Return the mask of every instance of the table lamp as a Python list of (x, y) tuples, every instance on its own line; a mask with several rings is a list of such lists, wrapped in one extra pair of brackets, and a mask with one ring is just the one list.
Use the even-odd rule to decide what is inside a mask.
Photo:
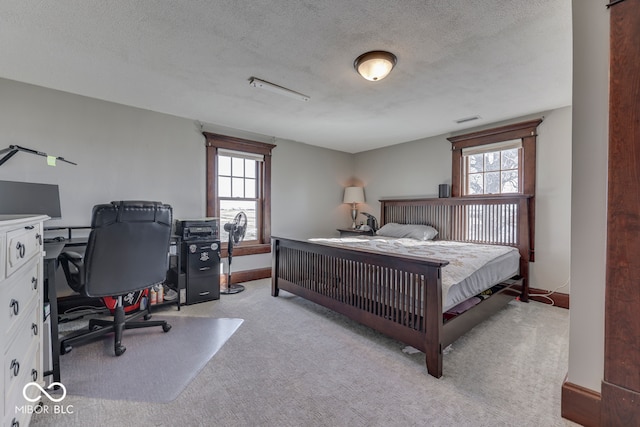
[(356, 229), (356, 220), (358, 213), (356, 203), (364, 203), (365, 201), (363, 189), (362, 187), (357, 187), (353, 186), (351, 187), (346, 187), (344, 193), (343, 203), (351, 203), (352, 205), (351, 211), (352, 223), (352, 229)]

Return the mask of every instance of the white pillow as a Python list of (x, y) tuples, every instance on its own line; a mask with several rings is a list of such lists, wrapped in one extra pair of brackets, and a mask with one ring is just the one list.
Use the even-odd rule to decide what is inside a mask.
[(412, 238), (420, 240), (431, 240), (439, 233), (436, 229), (430, 226), (415, 224), (408, 224), (388, 223), (377, 231), (377, 235), (389, 237), (406, 238)]

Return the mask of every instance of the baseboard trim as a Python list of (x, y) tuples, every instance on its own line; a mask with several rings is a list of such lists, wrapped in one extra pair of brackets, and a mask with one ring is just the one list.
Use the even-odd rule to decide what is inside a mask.
[[(571, 295), (557, 292), (547, 295), (549, 292), (548, 290), (540, 289), (530, 288), (529, 293), (529, 298), (535, 301), (544, 303), (551, 304), (550, 299), (553, 301), (553, 305), (562, 308), (569, 309), (570, 300), (570, 296)], [(546, 296), (544, 297), (536, 296), (535, 294), (541, 294)]]
[[(547, 295), (551, 291), (542, 289), (530, 288), (529, 291), (529, 299), (532, 300), (550, 305), (553, 300), (553, 305), (562, 308), (569, 309), (570, 300), (570, 296), (571, 295), (557, 292), (552, 293), (551, 295)], [(515, 286), (514, 289), (522, 290), (522, 286)], [(535, 296), (538, 294), (545, 295), (545, 297), (539, 296)]]
[(597, 427), (601, 425), (601, 394), (592, 390), (586, 388), (569, 382), (565, 380), (562, 386), (561, 403), (561, 415), (562, 417), (587, 427)]
[[(271, 266), (266, 268), (256, 269), (232, 272), (231, 279), (231, 283), (234, 284), (243, 283), (249, 281), (267, 278), (271, 278)], [(226, 287), (227, 283), (227, 277), (225, 273), (220, 276), (220, 285)]]

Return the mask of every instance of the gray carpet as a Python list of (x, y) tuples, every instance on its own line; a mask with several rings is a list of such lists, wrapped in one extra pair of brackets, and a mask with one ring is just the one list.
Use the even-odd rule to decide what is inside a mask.
[[(173, 317), (167, 319), (173, 328), (165, 334), (160, 327), (129, 330), (125, 331), (122, 342), (128, 350), (119, 357), (114, 357), (112, 333), (91, 343), (75, 346), (71, 352), (61, 356), (61, 381), (65, 386), (69, 395), (106, 399), (149, 402), (169, 402), (175, 399), (180, 393), (233, 334), (244, 320), (233, 318)], [(159, 319), (163, 316), (153, 316)]]
[[(321, 307), (282, 291), (279, 298), (271, 298), (269, 279), (246, 283), (246, 291), (235, 295), (223, 295), (220, 300), (185, 307), (180, 311), (168, 306), (158, 316), (242, 317), (245, 322), (176, 399), (168, 403), (152, 403), (67, 396), (64, 404), (73, 406), (73, 414), (36, 414), (31, 426), (83, 427), (96, 425), (133, 426), (343, 426), (527, 426), (564, 427), (574, 424), (560, 417), (561, 386), (567, 372), (569, 311), (537, 303), (511, 302), (505, 309), (455, 342), (444, 357), (442, 378), (436, 379), (427, 374), (423, 354), (405, 354), (404, 345)], [(181, 364), (181, 353), (166, 356), (163, 365)]]

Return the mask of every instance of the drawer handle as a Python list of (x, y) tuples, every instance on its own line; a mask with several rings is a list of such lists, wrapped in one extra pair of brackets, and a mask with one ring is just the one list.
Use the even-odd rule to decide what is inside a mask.
[(31, 225), (23, 227), (28, 230), (31, 230), (35, 228), (35, 226)]
[(13, 299), (12, 298), (10, 305), (10, 307), (13, 311), (14, 315), (16, 315), (16, 317), (19, 313), (19, 303), (17, 300)]
[(35, 336), (39, 335), (38, 334), (38, 325), (36, 323), (32, 323), (31, 329), (32, 329), (34, 337)]
[(12, 420), (11, 427), (19, 427), (20, 425), (19, 421), (17, 421), (14, 417)]
[(13, 376), (16, 377), (18, 376), (20, 368), (20, 366), (19, 362), (15, 359), (13, 359), (10, 366), (10, 371), (13, 371)]
[(24, 244), (20, 243), (22, 242), (17, 242), (16, 249), (17, 251), (18, 249), (18, 255), (20, 258), (24, 258), (26, 249)]
[(31, 376), (32, 376), (32, 380), (35, 381), (38, 379), (38, 371), (36, 369), (32, 369)]
[(39, 245), (42, 245), (42, 235), (38, 233), (38, 234), (35, 235), (35, 237), (38, 241)]
[(37, 289), (38, 279), (36, 277), (32, 277), (32, 279), (33, 289), (35, 290)]

